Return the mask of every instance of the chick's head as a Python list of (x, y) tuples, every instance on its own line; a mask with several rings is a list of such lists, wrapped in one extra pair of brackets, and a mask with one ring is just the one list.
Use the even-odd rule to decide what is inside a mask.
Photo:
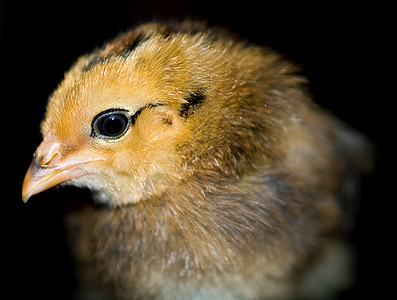
[[(269, 160), (283, 152), (277, 146), (283, 133), (271, 128), (281, 128), (276, 115), (283, 111), (277, 105), (272, 108), (271, 96), (264, 92), (276, 93), (278, 86), (272, 86), (272, 82), (280, 82), (279, 77), (290, 72), (291, 67), (272, 53), (263, 54), (264, 49), (223, 38), (208, 30), (201, 31), (185, 25), (176, 30), (165, 25), (148, 24), (126, 33), (91, 54), (81, 57), (69, 71), (49, 100), (45, 117), (41, 126), (43, 141), (37, 149), (23, 184), (23, 198), (25, 202), (31, 196), (55, 185), (65, 182), (93, 190), (97, 198), (111, 205), (120, 205), (137, 202), (159, 194), (191, 176), (200, 172), (210, 172), (222, 176), (236, 176), (259, 161)], [(284, 86), (299, 79), (292, 76), (282, 82)], [(263, 89), (263, 84), (269, 84), (268, 89)]]

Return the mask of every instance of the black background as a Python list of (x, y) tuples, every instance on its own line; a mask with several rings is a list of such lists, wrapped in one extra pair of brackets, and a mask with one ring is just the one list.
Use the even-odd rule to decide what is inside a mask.
[(290, 59), (304, 66), (303, 74), (311, 80), (311, 88), (315, 101), (333, 112), (340, 118), (367, 135), (377, 149), (375, 172), (364, 180), (362, 201), (358, 212), (357, 223), (351, 241), (357, 251), (357, 281), (354, 287), (341, 296), (341, 300), (364, 295), (380, 298), (391, 296), (395, 277), (395, 250), (394, 201), (395, 162), (393, 153), (395, 132), (393, 113), (396, 98), (385, 91), (393, 85), (392, 63), (390, 47), (394, 37), (388, 13), (392, 8), (376, 4), (326, 2), (320, 1), (309, 4), (304, 2), (232, 1), (227, 2), (203, 1), (197, 2), (177, 0), (159, 1), (150, 0), (136, 1), (54, 1), (0, 1), (1, 109), (0, 121), (1, 147), (1, 178), (0, 235), (1, 291), (10, 298), (33, 297), (57, 299), (70, 299), (75, 284), (66, 244), (62, 217), (70, 204), (70, 198), (77, 199), (86, 194), (68, 189), (52, 189), (32, 198), (26, 205), (22, 203), (20, 195), (22, 181), (35, 149), (40, 142), (39, 124), (43, 116), (48, 96), (62, 79), (64, 73), (79, 56), (90, 51), (129, 27), (147, 20), (196, 17), (231, 28), (257, 43), (273, 47)]

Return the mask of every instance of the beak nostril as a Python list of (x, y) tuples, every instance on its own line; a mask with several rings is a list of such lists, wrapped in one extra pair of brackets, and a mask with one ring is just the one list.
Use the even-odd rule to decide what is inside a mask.
[(52, 136), (47, 136), (43, 141), (38, 148), (34, 156), (34, 160), (33, 160), (35, 165), (42, 168), (49, 167), (49, 164), (53, 163), (55, 158), (60, 155), (59, 150), (59, 144), (54, 140)]
[(43, 155), (38, 157), (36, 155), (34, 158), (34, 163), (39, 166), (42, 167), (47, 167), (56, 156), (59, 155), (58, 152), (52, 153), (54, 152), (49, 152)]

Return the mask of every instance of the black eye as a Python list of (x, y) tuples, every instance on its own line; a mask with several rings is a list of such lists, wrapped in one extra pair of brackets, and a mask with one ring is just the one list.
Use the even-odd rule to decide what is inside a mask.
[(91, 137), (98, 137), (110, 139), (116, 139), (122, 136), (127, 130), (130, 124), (128, 116), (126, 110), (116, 110), (112, 109), (112, 110), (105, 111), (99, 114), (93, 119), (92, 124), (92, 128)]

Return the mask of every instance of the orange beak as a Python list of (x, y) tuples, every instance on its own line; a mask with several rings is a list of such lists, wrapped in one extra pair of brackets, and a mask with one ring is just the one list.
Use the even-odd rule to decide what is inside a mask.
[(80, 177), (88, 173), (84, 165), (94, 160), (92, 159), (87, 159), (87, 155), (75, 154), (68, 157), (62, 157), (59, 145), (55, 138), (51, 135), (46, 136), (35, 152), (33, 160), (24, 178), (22, 189), (22, 200), (26, 203), (31, 196), (64, 182)]

